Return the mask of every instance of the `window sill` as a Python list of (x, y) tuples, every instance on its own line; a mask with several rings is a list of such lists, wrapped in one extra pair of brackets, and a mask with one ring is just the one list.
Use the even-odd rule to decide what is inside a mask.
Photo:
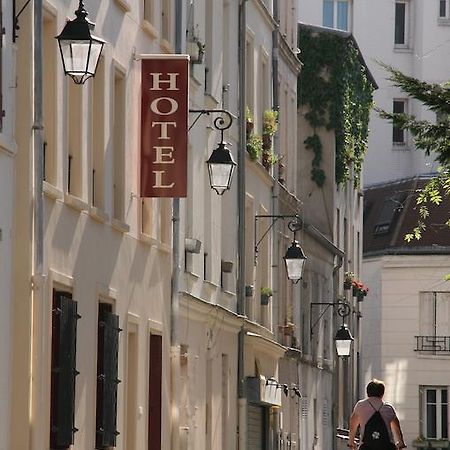
[(61, 190), (52, 184), (48, 182), (44, 181), (43, 184), (43, 191), (45, 196), (54, 200), (58, 200), (63, 199), (64, 196), (62, 190)]
[(145, 233), (140, 233), (140, 235), (139, 237), (141, 242), (142, 242), (150, 246), (155, 246), (155, 247), (159, 245), (159, 241), (151, 236)]
[(107, 223), (109, 220), (109, 215), (102, 209), (98, 207), (93, 206), (89, 206), (89, 214), (91, 218), (100, 223)]
[(139, 236), (140, 241), (147, 245), (155, 247), (159, 248), (158, 249), (167, 253), (171, 253), (171, 246), (162, 242), (147, 234), (141, 232)]
[(450, 18), (446, 18), (440, 17), (442, 18), (438, 18), (437, 22), (438, 26), (450, 26)]
[(130, 230), (130, 226), (126, 223), (121, 220), (113, 218), (111, 223), (113, 228), (117, 231), (118, 231), (124, 234), (129, 232)]
[(131, 11), (131, 6), (128, 2), (127, 0), (115, 0), (115, 1), (122, 10), (126, 13)]
[(64, 202), (69, 206), (75, 210), (80, 211), (80, 212), (88, 210), (88, 204), (78, 197), (75, 196), (71, 194), (65, 194), (64, 197)]
[(394, 52), (401, 53), (412, 53), (412, 48), (407, 45), (395, 44), (394, 45)]
[(159, 37), (159, 34), (157, 30), (149, 21), (144, 19), (142, 23), (142, 27), (147, 34), (153, 39), (155, 39)]
[(408, 151), (410, 150), (409, 146), (405, 143), (393, 143), (392, 146), (392, 150), (397, 151)]

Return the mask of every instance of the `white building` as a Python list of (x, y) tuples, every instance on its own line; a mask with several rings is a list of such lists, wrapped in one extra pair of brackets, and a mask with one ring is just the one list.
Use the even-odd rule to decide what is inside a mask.
[(14, 105), (16, 90), (12, 88), (14, 84), (14, 47), (12, 41), (12, 4), (8, 3), (1, 6), (2, 28), (4, 28), (4, 33), (0, 55), (1, 74), (0, 81), (0, 203), (1, 207), (0, 222), (0, 289), (1, 293), (0, 312), (0, 402), (2, 406), (0, 410), (0, 449), (9, 449), (10, 436), (9, 429), (10, 418), (9, 413), (11, 402), (10, 384), (11, 380), (11, 335), (12, 329), (11, 324), (13, 297), (12, 279), (14, 271), (14, 257), (13, 249), (15, 197), (14, 188), (17, 176), (16, 165), (17, 146), (14, 134)]
[[(373, 377), (385, 378), (388, 384), (386, 400), (393, 402), (403, 423), (408, 446), (440, 446), (433, 441), (438, 437), (448, 441), (448, 417), (443, 414), (448, 388), (445, 373), (445, 346), (437, 343), (437, 337), (448, 336), (448, 328), (429, 315), (433, 308), (438, 317), (447, 317), (447, 288), (441, 277), (448, 272), (448, 260), (444, 232), (431, 233), (414, 245), (406, 246), (402, 237), (414, 227), (417, 216), (409, 216), (408, 226), (403, 222), (411, 210), (412, 195), (415, 184), (422, 181), (409, 178), (434, 171), (436, 167), (432, 157), (426, 157), (423, 151), (415, 151), (411, 136), (383, 120), (374, 111), (370, 123), (369, 149), (364, 166), (365, 203), (364, 250), (364, 277), (370, 289), (369, 296), (362, 306), (363, 384)], [(376, 61), (394, 66), (406, 74), (431, 82), (441, 83), (448, 80), (448, 31), (449, 5), (447, 1), (404, 0), (394, 1), (360, 2), (325, 0), (321, 2), (300, 0), (299, 15), (301, 21), (348, 30), (354, 34), (379, 87), (374, 97), (376, 105), (388, 111), (413, 113), (418, 119), (434, 120), (436, 116), (416, 101), (408, 98), (386, 79), (386, 72)], [(415, 349), (414, 336), (427, 336), (428, 346), (422, 340)], [(432, 276), (428, 268), (442, 266), (442, 270), (435, 269)], [(420, 435), (425, 441), (416, 440)], [(376, 204), (376, 212), (370, 208)]]
[[(399, 415), (408, 447), (420, 448), (430, 446), (444, 449), (448, 444), (448, 373), (450, 366), (449, 290), (443, 277), (450, 272), (449, 230), (429, 223), (430, 231), (425, 233), (420, 241), (406, 245), (403, 237), (417, 222), (417, 213), (414, 208), (416, 189), (423, 185), (426, 179), (411, 178), (406, 180), (382, 184), (366, 190), (365, 202), (364, 251), (365, 278), (372, 291), (363, 303), (363, 365), (366, 381), (376, 376), (386, 381), (386, 400), (394, 405)], [(446, 216), (444, 208), (431, 208), (432, 222), (439, 223)]]

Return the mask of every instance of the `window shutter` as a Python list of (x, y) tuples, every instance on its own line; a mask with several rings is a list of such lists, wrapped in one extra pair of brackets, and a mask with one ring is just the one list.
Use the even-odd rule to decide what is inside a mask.
[(118, 378), (118, 350), (119, 332), (122, 331), (119, 327), (119, 316), (111, 312), (111, 305), (105, 304), (99, 304), (98, 341), (97, 376), (97, 400), (96, 423), (96, 449), (102, 449), (116, 446), (116, 436), (120, 433), (116, 430), (117, 408), (117, 386), (120, 381)]
[(51, 418), (50, 441), (52, 449), (66, 449), (74, 442), (74, 434), (77, 430), (74, 426), (75, 400), (75, 381), (77, 373), (76, 368), (76, 337), (77, 321), (80, 317), (77, 313), (77, 303), (66, 294), (61, 292), (55, 292), (52, 313), (52, 359), (51, 390)]
[(149, 395), (148, 440), (148, 450), (161, 450), (161, 393), (162, 371), (162, 336), (158, 335), (150, 335), (149, 381)]

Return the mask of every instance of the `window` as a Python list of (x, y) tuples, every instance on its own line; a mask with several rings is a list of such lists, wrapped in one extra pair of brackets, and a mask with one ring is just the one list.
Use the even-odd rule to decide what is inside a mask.
[(124, 204), (125, 200), (124, 183), (124, 176), (125, 154), (124, 148), (125, 144), (125, 77), (121, 70), (116, 69), (114, 73), (114, 88), (113, 92), (114, 96), (113, 115), (113, 178), (113, 218), (121, 221), (124, 220)]
[[(406, 145), (406, 140), (405, 131), (394, 124), (393, 123), (392, 135), (393, 145)], [(406, 113), (406, 100), (400, 99), (394, 99), (393, 102), (393, 113), (398, 114), (402, 114)]]
[(382, 235), (388, 233), (396, 213), (397, 212), (403, 210), (403, 203), (406, 198), (406, 194), (402, 192), (398, 192), (384, 199), (382, 207), (376, 224), (373, 233), (375, 235)]
[(406, 46), (407, 42), (407, 3), (404, 1), (396, 1), (395, 4), (395, 34), (394, 41), (395, 45), (402, 46)]
[(450, 351), (450, 292), (422, 292), (420, 295), (420, 311), (419, 336), (416, 336), (416, 351), (442, 355), (448, 355)]
[(448, 386), (422, 386), (420, 390), (422, 406), (421, 411), (423, 429), (421, 430), (424, 437), (428, 439), (448, 439)]
[(77, 311), (77, 303), (73, 301), (70, 293), (54, 291), (53, 296), (52, 319), (52, 329), (51, 388), (50, 433), (50, 449), (68, 449), (74, 441), (74, 434), (76, 430), (74, 421), (75, 411), (75, 381), (77, 373), (76, 368), (76, 333), (78, 316)]
[(56, 156), (56, 126), (58, 122), (56, 119), (56, 76), (57, 72), (56, 65), (56, 61), (57, 53), (55, 36), (57, 33), (55, 25), (55, 17), (45, 11), (43, 22), (43, 58), (45, 62), (43, 65), (43, 78), (45, 81), (43, 84), (43, 105), (44, 147), (44, 180), (56, 186), (56, 169), (57, 165)]
[(161, 35), (162, 39), (170, 42), (171, 40), (171, 0), (161, 0)]
[(165, 244), (169, 244), (171, 235), (171, 230), (170, 223), (171, 219), (170, 215), (171, 211), (171, 206), (170, 199), (160, 198), (142, 198), (142, 208), (141, 213), (142, 219), (141, 232), (145, 235)]
[(153, 16), (154, 0), (144, 0), (143, 11), (144, 20), (150, 23), (153, 23)]
[(449, 0), (439, 0), (439, 15), (438, 17), (442, 19), (448, 19), (449, 17)]
[(324, 0), (323, 5), (323, 26), (331, 28), (336, 28), (342, 30), (349, 30), (349, 24), (350, 6), (348, 0)]
[(148, 450), (161, 450), (161, 394), (162, 372), (162, 335), (150, 334), (149, 377), (149, 400), (148, 423)]
[(105, 147), (105, 65), (104, 58), (101, 58), (98, 65), (96, 75), (91, 83), (92, 92), (91, 99), (91, 106), (92, 110), (91, 121), (91, 172), (91, 201), (93, 206), (104, 209), (104, 169)]
[(249, 108), (252, 114), (254, 113), (254, 91), (255, 87), (254, 72), (254, 43), (253, 36), (249, 33), (247, 33), (246, 42), (246, 78), (245, 82), (246, 86), (245, 92), (246, 98), (246, 104)]
[(97, 368), (96, 418), (96, 449), (104, 449), (116, 446), (116, 436), (119, 434), (116, 429), (117, 415), (117, 386), (120, 381), (118, 378), (118, 355), (119, 333), (121, 330), (119, 327), (119, 316), (112, 312), (112, 305), (107, 303), (100, 303), (98, 314)]
[(82, 166), (83, 161), (82, 154), (82, 133), (80, 133), (80, 125), (82, 122), (82, 92), (83, 87), (74, 83), (70, 77), (66, 77), (66, 87), (68, 90), (68, 143), (67, 166), (67, 193), (83, 199)]
[[(3, 117), (5, 116), (5, 112), (3, 108), (3, 75), (2, 77), (3, 69), (3, 63), (2, 65), (3, 59), (3, 39), (1, 39), (0, 42), (0, 133), (3, 129)], [(3, 14), (2, 7), (3, 3), (1, 3), (0, 6), (0, 30), (4, 31), (3, 22)]]

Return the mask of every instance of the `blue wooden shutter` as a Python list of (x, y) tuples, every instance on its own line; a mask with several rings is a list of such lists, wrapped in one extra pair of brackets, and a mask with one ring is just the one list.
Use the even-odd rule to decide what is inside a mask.
[(52, 332), (51, 397), (50, 444), (52, 449), (67, 449), (74, 441), (74, 434), (77, 430), (74, 425), (75, 401), (75, 381), (77, 373), (76, 368), (76, 339), (77, 321), (80, 316), (77, 313), (77, 303), (66, 293), (55, 291), (53, 300), (52, 319)]
[(120, 381), (118, 378), (118, 345), (120, 328), (119, 327), (119, 316), (112, 313), (112, 309), (111, 305), (105, 304), (99, 304), (98, 338), (97, 377), (97, 399), (96, 422), (96, 449), (102, 449), (116, 446), (116, 436), (120, 433), (116, 430), (117, 416), (117, 386)]

